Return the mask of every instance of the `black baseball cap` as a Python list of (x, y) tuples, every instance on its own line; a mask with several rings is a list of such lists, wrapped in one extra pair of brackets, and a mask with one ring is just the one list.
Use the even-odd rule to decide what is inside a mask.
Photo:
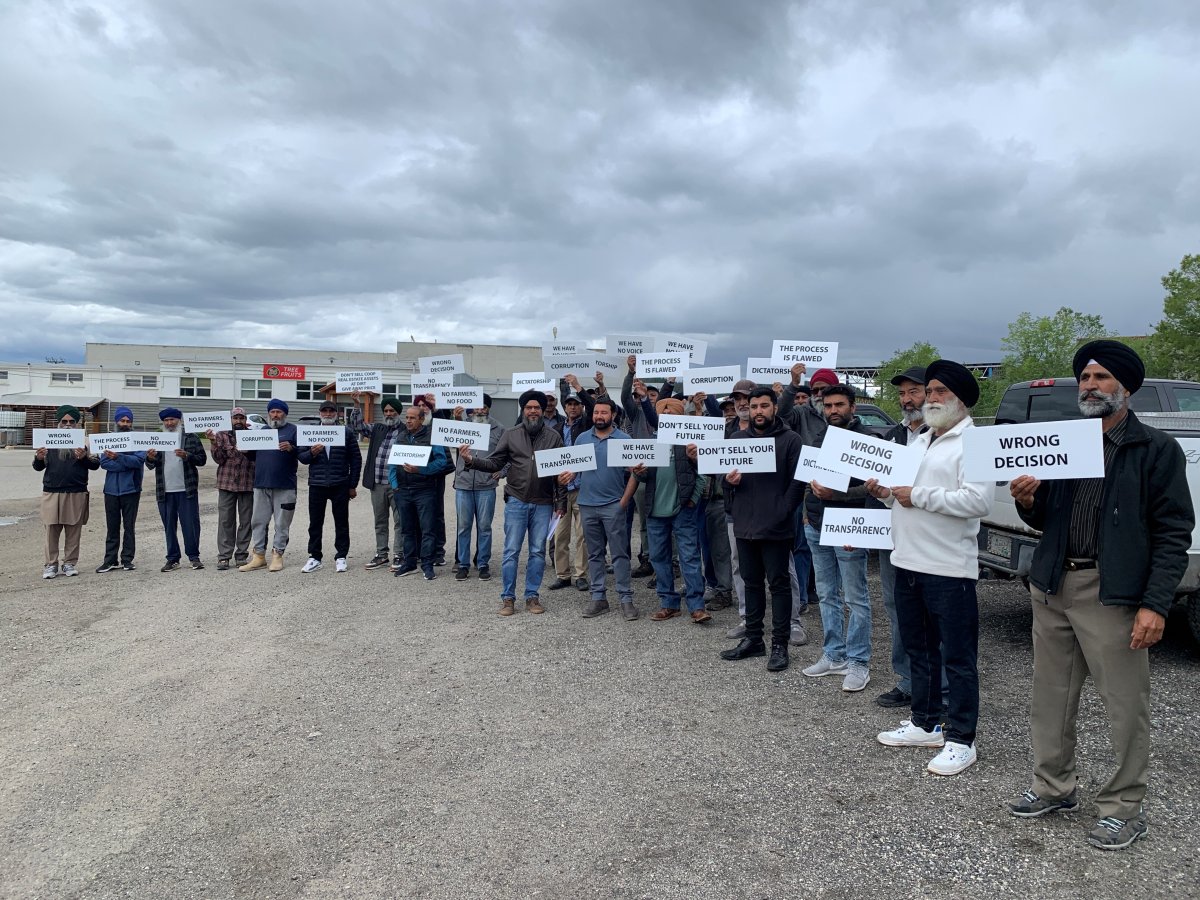
[(898, 374), (891, 379), (891, 385), (899, 386), (904, 381), (911, 381), (922, 385), (926, 385), (926, 369), (922, 366), (913, 366)]

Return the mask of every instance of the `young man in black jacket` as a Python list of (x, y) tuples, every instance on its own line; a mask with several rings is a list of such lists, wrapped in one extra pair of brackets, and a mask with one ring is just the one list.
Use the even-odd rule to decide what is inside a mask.
[[(356, 498), (362, 467), (362, 454), (356, 434), (343, 425), (343, 446), (326, 446), (320, 443), (299, 447), (298, 461), (309, 466), (309, 496), (308, 500), (309, 524), (309, 558), (300, 572), (313, 573), (323, 567), (322, 535), (327, 501), (332, 509), (335, 532), (335, 572), (346, 573), (350, 536), (348, 510), (350, 500)], [(333, 426), (337, 424), (337, 406), (332, 400), (326, 400), (318, 407), (322, 426)]]

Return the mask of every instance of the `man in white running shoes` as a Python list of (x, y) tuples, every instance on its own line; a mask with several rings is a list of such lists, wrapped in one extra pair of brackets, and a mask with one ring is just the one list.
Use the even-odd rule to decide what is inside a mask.
[[(963, 433), (974, 426), (969, 411), (979, 398), (979, 386), (971, 372), (956, 362), (937, 360), (926, 369), (925, 431), (909, 445), (923, 458), (912, 486), (885, 486), (872, 479), (866, 485), (869, 492), (892, 509), (893, 563), (896, 575), (895, 601), (904, 647), (909, 657), (912, 685), (912, 715), (895, 730), (880, 733), (877, 740), (886, 746), (943, 748), (926, 766), (931, 773), (948, 776), (960, 773), (976, 762), (975, 735), (979, 706), (978, 676), (977, 537), (981, 518), (991, 512), (993, 485), (967, 482), (963, 478)], [(949, 707), (943, 720), (941, 674), (943, 659), (949, 682)]]

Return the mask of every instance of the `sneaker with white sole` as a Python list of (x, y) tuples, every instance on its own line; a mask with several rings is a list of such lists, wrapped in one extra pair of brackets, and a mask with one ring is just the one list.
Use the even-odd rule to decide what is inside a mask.
[(300, 573), (305, 574), (311, 573), (323, 568), (323, 564), (321, 560), (310, 557), (302, 568)]
[(73, 577), (79, 574), (76, 566), (69, 564), (64, 564), (62, 567), (62, 575), (69, 577)]
[(809, 677), (820, 677), (832, 675), (848, 675), (850, 670), (847, 662), (836, 663), (823, 654), (817, 662), (809, 666), (802, 670), (802, 674)]
[(52, 579), (58, 576), (58, 569), (56, 565), (48, 565), (44, 567), (42, 578), (45, 579)]
[(845, 677), (842, 684), (842, 691), (847, 692), (858, 692), (863, 690), (870, 682), (869, 670), (866, 666), (850, 664), (848, 673)]
[(882, 745), (897, 747), (944, 747), (944, 738), (941, 727), (937, 725), (932, 731), (928, 731), (915, 725), (909, 720), (903, 720), (897, 729), (879, 733), (876, 738)]
[(927, 771), (940, 776), (951, 776), (959, 774), (977, 761), (977, 756), (974, 743), (968, 745), (953, 741), (946, 741), (941, 752), (931, 760), (927, 766)]
[(1026, 790), (1023, 794), (1006, 804), (1010, 813), (1015, 816), (1025, 818), (1033, 818), (1056, 812), (1072, 812), (1078, 809), (1079, 803), (1077, 792), (1073, 789), (1067, 797), (1060, 799), (1051, 799), (1041, 797), (1032, 790)]
[(726, 635), (728, 639), (739, 639), (744, 637), (746, 632), (746, 628), (744, 619), (739, 622), (739, 624), (727, 630)]
[(335, 559), (335, 573), (344, 573), (348, 571), (347, 565), (347, 561), (343, 556)]
[(1089, 832), (1088, 841), (1094, 847), (1105, 850), (1118, 850), (1127, 847), (1146, 834), (1148, 829), (1144, 813), (1140, 813), (1133, 818), (1125, 820), (1114, 817), (1101, 818)]

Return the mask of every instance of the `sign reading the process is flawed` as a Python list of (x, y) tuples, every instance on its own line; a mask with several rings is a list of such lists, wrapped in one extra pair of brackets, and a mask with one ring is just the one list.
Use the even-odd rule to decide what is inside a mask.
[(594, 445), (586, 444), (577, 446), (538, 450), (534, 452), (538, 475), (544, 477), (569, 472), (596, 471), (597, 465)]
[(1101, 419), (1078, 420), (1028, 424), (1000, 425), (967, 428), (963, 433), (964, 469), (966, 480), (977, 482), (1010, 480), (1021, 475), (1029, 475), (1042, 480), (1085, 478), (1099, 478), (1104, 477), (1103, 432)]
[(790, 366), (799, 363), (805, 364), (807, 372), (811, 372), (818, 368), (835, 368), (838, 350), (838, 342), (810, 341), (790, 341), (774, 340), (772, 346), (771, 360), (773, 364)]
[(837, 427), (830, 427), (826, 433), (816, 461), (820, 467), (866, 481), (873, 478), (886, 487), (912, 485), (921, 463), (921, 457), (914, 448), (909, 447)]
[(741, 473), (772, 472), (776, 470), (775, 438), (752, 438), (750, 439), (734, 439), (697, 443), (697, 459), (698, 471), (702, 474), (714, 474), (727, 473), (736, 469)]

